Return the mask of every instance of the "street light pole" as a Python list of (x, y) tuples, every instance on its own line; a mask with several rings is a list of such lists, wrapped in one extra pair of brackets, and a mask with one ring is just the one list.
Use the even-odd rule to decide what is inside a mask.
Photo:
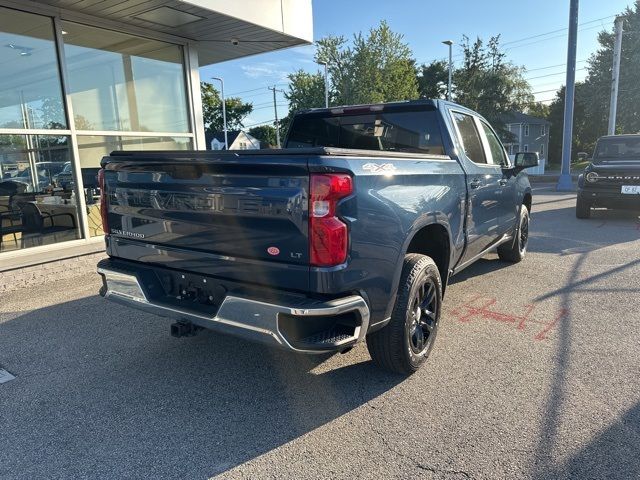
[(223, 121), (223, 125), (225, 144), (225, 150), (229, 150), (228, 141), (227, 123), (226, 116), (226, 105), (224, 93), (224, 82), (222, 78), (218, 77), (212, 77), (212, 79), (220, 82), (221, 86), (221, 99), (222, 105)]
[(448, 45), (449, 51), (448, 81), (447, 96), (447, 100), (451, 102), (452, 84), (453, 63), (452, 58), (452, 46), (454, 42), (450, 40), (442, 41), (443, 44)]
[(562, 162), (561, 173), (556, 188), (559, 191), (569, 191), (573, 190), (573, 185), (570, 173), (570, 168), (572, 144), (574, 108), (575, 86), (576, 60), (577, 40), (579, 0), (571, 0), (570, 5), (569, 28), (567, 61), (566, 78), (566, 87), (564, 113), (564, 124), (562, 150)]
[(608, 135), (615, 135), (616, 120), (617, 112), (617, 105), (619, 82), (619, 77), (621, 56), (624, 17), (617, 17), (615, 23), (615, 33), (614, 54), (612, 74), (612, 81), (608, 130)]
[(317, 61), (318, 65), (323, 65), (324, 69), (324, 74), (325, 104), (325, 108), (329, 108), (329, 97), (328, 90), (329, 92), (328, 81), (328, 67), (326, 62)]

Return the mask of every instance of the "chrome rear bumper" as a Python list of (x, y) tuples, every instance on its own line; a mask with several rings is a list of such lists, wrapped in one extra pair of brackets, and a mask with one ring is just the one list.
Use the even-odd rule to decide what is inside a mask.
[[(224, 298), (215, 315), (210, 316), (157, 303), (147, 296), (137, 277), (133, 274), (99, 267), (98, 272), (103, 278), (104, 286), (100, 294), (112, 301), (161, 316), (191, 323), (209, 329), (299, 352), (314, 353), (343, 350), (364, 339), (368, 329), (370, 316), (368, 305), (362, 297), (353, 295), (324, 302), (309, 300), (302, 301), (296, 297), (289, 298), (284, 294), (282, 302), (277, 304), (228, 295)], [(283, 315), (301, 322), (311, 322), (315, 319), (326, 319), (352, 313), (356, 317), (352, 334), (342, 335), (339, 340), (328, 344), (306, 345), (300, 346), (281, 329), (281, 319)]]

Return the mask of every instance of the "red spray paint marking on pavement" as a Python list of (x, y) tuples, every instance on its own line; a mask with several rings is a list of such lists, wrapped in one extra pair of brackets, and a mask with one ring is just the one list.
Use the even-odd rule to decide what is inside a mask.
[(554, 320), (551, 322), (541, 331), (534, 337), (534, 340), (542, 340), (546, 339), (546, 334), (554, 328), (558, 324), (560, 320), (568, 315), (568, 310), (563, 308), (556, 316)]
[(537, 341), (545, 340), (548, 334), (554, 329), (561, 319), (568, 315), (567, 309), (562, 309), (551, 322), (537, 320), (533, 316), (536, 307), (533, 305), (525, 305), (521, 314), (518, 315), (499, 311), (495, 307), (497, 303), (497, 298), (486, 298), (482, 299), (482, 296), (478, 295), (473, 297), (460, 307), (455, 308), (452, 312), (460, 322), (465, 323), (475, 319), (486, 319), (508, 324), (514, 324), (517, 331), (525, 331), (527, 326), (531, 324), (541, 328), (533, 339)]

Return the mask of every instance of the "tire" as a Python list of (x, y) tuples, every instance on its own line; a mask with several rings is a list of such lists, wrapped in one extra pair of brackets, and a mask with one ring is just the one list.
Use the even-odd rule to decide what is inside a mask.
[(408, 375), (418, 370), (428, 357), (434, 345), (440, 320), (442, 300), (442, 283), (439, 271), (435, 263), (430, 257), (417, 254), (409, 254), (405, 256), (399, 287), (395, 304), (390, 321), (384, 328), (367, 336), (367, 346), (374, 363), (379, 367), (392, 372)]
[(576, 204), (576, 217), (580, 219), (589, 219), (591, 214), (591, 205), (584, 200), (583, 200), (578, 197)]
[(514, 236), (513, 242), (506, 243), (498, 247), (497, 251), (499, 258), (503, 261), (514, 263), (517, 263), (523, 260), (526, 254), (528, 245), (530, 216), (528, 208), (523, 204), (520, 210), (520, 216)]

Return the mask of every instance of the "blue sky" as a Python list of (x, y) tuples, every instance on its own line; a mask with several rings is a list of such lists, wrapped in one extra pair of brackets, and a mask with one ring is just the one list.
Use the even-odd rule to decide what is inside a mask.
[[(553, 98), (555, 90), (563, 84), (566, 59), (569, 0), (538, 0), (526, 2), (515, 0), (448, 0), (444, 2), (431, 0), (313, 0), (314, 40), (329, 35), (343, 35), (349, 38), (358, 31), (366, 31), (375, 26), (384, 18), (395, 32), (402, 33), (419, 63), (447, 57), (447, 47), (441, 44), (442, 40), (450, 39), (458, 43), (464, 35), (488, 39), (491, 35), (500, 34), (508, 59), (527, 68), (527, 76), (539, 101)], [(315, 72), (319, 67), (313, 63), (314, 46), (305, 46), (231, 61), (200, 68), (202, 80), (215, 76), (224, 77), (226, 94), (240, 97), (254, 104), (254, 111), (245, 121), (246, 126), (274, 119), (272, 95), (267, 86), (277, 84), (278, 88), (286, 89), (286, 75), (298, 69)], [(633, 0), (581, 0), (580, 5), (577, 64), (577, 79), (584, 79), (586, 60), (597, 48), (597, 35), (600, 30), (613, 28), (614, 16), (622, 11)], [(288, 110), (284, 97), (278, 92), (279, 116), (285, 116)], [(460, 48), (454, 45), (454, 60), (460, 60)]]

